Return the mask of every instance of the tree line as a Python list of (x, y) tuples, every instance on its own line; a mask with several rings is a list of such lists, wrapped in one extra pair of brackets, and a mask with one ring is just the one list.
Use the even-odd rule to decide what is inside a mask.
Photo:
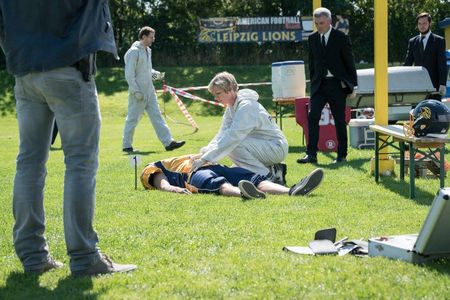
[[(303, 16), (312, 16), (312, 0), (281, 0), (277, 1), (259, 0), (222, 0), (218, 1), (202, 0), (109, 0), (110, 4), (118, 49), (121, 58), (136, 38), (139, 28), (145, 25), (153, 27), (156, 31), (156, 41), (153, 47), (153, 60), (157, 66), (235, 65), (260, 64), (269, 64), (276, 61), (299, 59), (307, 60), (308, 42), (220, 44), (198, 44), (197, 39), (200, 18), (235, 16), (242, 17), (275, 16), (295, 16), (298, 12)], [(443, 35), (443, 30), (438, 28), (437, 23), (446, 17), (450, 17), (450, 6), (448, 0), (390, 0), (388, 12), (389, 32), (389, 62), (402, 62), (405, 55), (408, 39), (417, 33), (414, 16), (423, 11), (428, 11), (433, 17), (432, 32)], [(322, 5), (330, 9), (334, 15), (340, 14), (346, 16), (350, 23), (350, 35), (353, 45), (356, 62), (365, 61), (370, 63), (374, 61), (374, 43), (373, 39), (374, 27), (374, 0), (322, 0)], [(116, 61), (109, 55), (99, 54), (100, 66), (123, 66), (123, 59)], [(1, 56), (0, 66), (4, 67), (4, 57)]]

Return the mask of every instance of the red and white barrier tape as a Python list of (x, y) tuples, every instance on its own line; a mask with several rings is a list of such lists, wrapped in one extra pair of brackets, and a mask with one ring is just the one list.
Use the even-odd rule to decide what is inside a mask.
[(220, 106), (223, 107), (225, 106), (221, 103), (216, 101), (207, 100), (197, 96), (191, 94), (186, 92), (185, 91), (178, 88), (171, 87), (166, 85), (164, 85), (163, 88), (164, 91), (168, 91), (172, 93), (173, 92), (181, 96), (189, 99), (196, 100), (207, 103), (212, 104), (216, 106)]
[[(206, 90), (208, 89), (208, 86), (198, 86), (194, 87), (190, 87), (176, 88), (179, 90), (187, 91)], [(270, 85), (273, 83), (269, 82), (262, 82), (260, 83), (248, 83), (238, 84), (239, 87), (258, 86), (266, 85)], [(162, 90), (157, 90), (157, 92), (164, 92), (164, 85)]]
[[(271, 82), (263, 82), (259, 83), (248, 83), (238, 84), (239, 87), (256, 86), (267, 85), (271, 85)], [(186, 91), (197, 90), (204, 90), (208, 89), (208, 86), (199, 86), (197, 87), (190, 87), (178, 88), (178, 89)]]
[(184, 104), (175, 93), (174, 91), (170, 90), (169, 91), (169, 92), (175, 100), (180, 110), (192, 126), (195, 130), (196, 132), (199, 128), (198, 126), (192, 117), (187, 110), (186, 106)]
[[(208, 88), (208, 86), (189, 87), (181, 88), (175, 88), (164, 84), (162, 90), (157, 90), (157, 92), (169, 92), (175, 100), (180, 110), (195, 130), (195, 133), (199, 128), (194, 120), (187, 110), (186, 106), (184, 104), (177, 95), (190, 99), (199, 101), (217, 106), (226, 107), (222, 103), (215, 101), (207, 100), (197, 96), (190, 94), (185, 91), (200, 90), (204, 90)], [(251, 83), (239, 84), (240, 87), (252, 86), (261, 85), (271, 85), (271, 82), (264, 82), (260, 83)]]

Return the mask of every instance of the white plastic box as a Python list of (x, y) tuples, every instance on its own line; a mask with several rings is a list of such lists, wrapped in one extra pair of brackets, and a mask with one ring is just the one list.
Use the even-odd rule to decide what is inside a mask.
[(304, 61), (285, 61), (283, 62), (278, 62), (272, 63), (272, 85), (273, 97), (274, 99), (281, 98), (300, 98), (305, 97), (306, 81), (305, 76)]
[(369, 125), (374, 124), (374, 119), (351, 119), (349, 123), (349, 127), (350, 143), (351, 147), (358, 149), (374, 148), (375, 142), (375, 136), (374, 132), (369, 129)]

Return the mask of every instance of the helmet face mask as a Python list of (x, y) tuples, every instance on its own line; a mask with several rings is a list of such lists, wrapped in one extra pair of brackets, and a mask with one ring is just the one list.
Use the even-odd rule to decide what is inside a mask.
[(450, 123), (450, 111), (444, 103), (434, 100), (424, 100), (418, 104), (414, 110), (410, 112), (410, 120), (409, 124), (405, 126), (405, 134), (409, 135), (413, 135), (417, 137), (446, 137)]

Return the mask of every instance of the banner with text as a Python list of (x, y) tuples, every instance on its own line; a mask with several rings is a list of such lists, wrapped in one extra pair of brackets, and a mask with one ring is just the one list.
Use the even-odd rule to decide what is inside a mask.
[(221, 17), (204, 19), (200, 19), (200, 30), (198, 34), (198, 39), (199, 43), (235, 43), (256, 42), (260, 43), (265, 42), (297, 42), (302, 40), (302, 25), (301, 18), (297, 16), (276, 16), (274, 17)]

